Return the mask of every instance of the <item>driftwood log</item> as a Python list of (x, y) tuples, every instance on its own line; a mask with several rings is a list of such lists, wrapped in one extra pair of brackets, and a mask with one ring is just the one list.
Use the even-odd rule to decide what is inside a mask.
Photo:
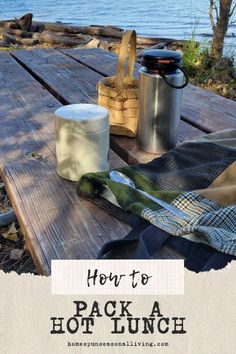
[(18, 23), (20, 27), (20, 29), (27, 31), (31, 28), (32, 21), (33, 15), (34, 14), (29, 13), (25, 15), (24, 16), (17, 20), (16, 21), (17, 25)]
[(47, 32), (47, 33), (41, 32), (43, 33), (34, 33), (32, 36), (32, 38), (38, 40), (40, 44), (41, 43), (45, 43), (59, 45), (73, 46), (77, 45), (84, 44), (88, 43), (92, 38), (90, 37), (91, 38), (81, 36), (77, 36), (69, 37), (63, 34), (61, 34), (59, 35)]
[(5, 45), (12, 44), (10, 43), (17, 44), (15, 43), (20, 44), (28, 46), (32, 46), (37, 44), (40, 43), (44, 43), (57, 45), (74, 46), (83, 44), (84, 45), (88, 43), (91, 39), (92, 38), (85, 37), (87, 38), (79, 37), (67, 37), (63, 35), (59, 35), (46, 33), (34, 33), (29, 37), (23, 37), (23, 38), (17, 35), (12, 35), (6, 32), (2, 32), (2, 44)]
[(20, 40), (20, 44), (24, 45), (25, 46), (33, 46), (39, 44), (39, 40), (38, 39), (28, 38), (23, 38)]
[(16, 44), (17, 41), (15, 36), (11, 35), (7, 33), (2, 33), (2, 43), (3, 45)]
[(11, 35), (13, 35), (17, 37), (24, 38), (31, 38), (33, 34), (33, 32), (24, 31), (20, 29), (8, 28), (1, 26), (0, 27), (0, 33), (7, 33)]
[(32, 46), (38, 44), (39, 42), (39, 40), (30, 38), (20, 38), (17, 36), (12, 35), (6, 32), (3, 32), (2, 35), (2, 45), (6, 45), (5, 46), (12, 44), (20, 44), (28, 46)]
[(31, 27), (32, 23), (33, 14), (29, 13), (19, 18), (21, 19), (16, 19), (0, 21), (0, 26), (5, 28), (20, 29), (28, 31)]

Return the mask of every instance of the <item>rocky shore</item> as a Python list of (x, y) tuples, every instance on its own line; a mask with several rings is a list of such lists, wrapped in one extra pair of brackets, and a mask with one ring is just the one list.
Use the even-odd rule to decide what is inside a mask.
[[(123, 33), (123, 29), (112, 26), (67, 26), (60, 23), (52, 23), (32, 21), (34, 15), (30, 14), (26, 14), (22, 18), (2, 21), (0, 21), (0, 45), (2, 48), (29, 49), (40, 47), (53, 47), (58, 48), (62, 47), (91, 48), (100, 48), (111, 51), (115, 53), (119, 53), (120, 43)], [(139, 51), (145, 48), (150, 47), (162, 48), (166, 47), (174, 49), (183, 47), (186, 41), (182, 40), (182, 41), (166, 38), (149, 37), (137, 36), (137, 44), (138, 56), (140, 55)]]

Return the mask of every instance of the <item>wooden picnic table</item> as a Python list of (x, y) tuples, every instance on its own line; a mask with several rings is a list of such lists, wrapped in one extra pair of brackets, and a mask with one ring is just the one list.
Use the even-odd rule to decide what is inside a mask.
[[(47, 49), (38, 49), (33, 51), (20, 50), (0, 53), (0, 71), (1, 79), (0, 102), (0, 161), (0, 171), (30, 251), (40, 274), (50, 275), (51, 259), (94, 259), (102, 245), (109, 240), (122, 238), (131, 230), (129, 226), (113, 217), (91, 203), (78, 197), (76, 191), (76, 184), (60, 178), (56, 173), (54, 111), (62, 105), (74, 103), (95, 103), (97, 99), (96, 84), (103, 77), (115, 74), (117, 57), (113, 54), (99, 49), (67, 49), (63, 50)], [(179, 144), (187, 139), (192, 139), (204, 134), (228, 128), (236, 128), (236, 103), (190, 84), (184, 91), (182, 107), (182, 114), (179, 135)], [(110, 167), (115, 168), (134, 163), (146, 163), (157, 156), (145, 153), (138, 149), (133, 138), (111, 136)], [(136, 75), (139, 68), (136, 64)]]

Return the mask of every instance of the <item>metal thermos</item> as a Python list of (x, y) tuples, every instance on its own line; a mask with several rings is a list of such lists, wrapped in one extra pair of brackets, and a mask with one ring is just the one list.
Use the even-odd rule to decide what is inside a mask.
[(145, 50), (142, 59), (142, 66), (139, 71), (139, 118), (137, 136), (137, 145), (143, 150), (150, 153), (162, 153), (176, 146), (180, 116), (182, 89), (188, 84), (188, 78), (182, 67), (182, 55), (178, 52), (167, 50)]

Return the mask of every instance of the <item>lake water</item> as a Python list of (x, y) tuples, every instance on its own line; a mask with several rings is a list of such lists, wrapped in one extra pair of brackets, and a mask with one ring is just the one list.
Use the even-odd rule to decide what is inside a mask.
[[(109, 24), (121, 27), (126, 29), (131, 28), (136, 30), (138, 34), (162, 37), (167, 37), (183, 39), (189, 39), (195, 31), (197, 40), (209, 40), (209, 37), (205, 37), (206, 34), (211, 34), (211, 28), (208, 13), (209, 0), (163, 0), (95, 0), (65, 0), (61, 1), (53, 0), (0, 0), (0, 19), (8, 19), (21, 16), (28, 12), (33, 12), (35, 20), (48, 21), (59, 21), (72, 24), (83, 25), (88, 25), (92, 24), (105, 25)], [(229, 26), (228, 34), (230, 37), (226, 38), (226, 50), (236, 56), (236, 23)], [(235, 33), (235, 37), (230, 36)], [(236, 14), (233, 19), (236, 20)]]

